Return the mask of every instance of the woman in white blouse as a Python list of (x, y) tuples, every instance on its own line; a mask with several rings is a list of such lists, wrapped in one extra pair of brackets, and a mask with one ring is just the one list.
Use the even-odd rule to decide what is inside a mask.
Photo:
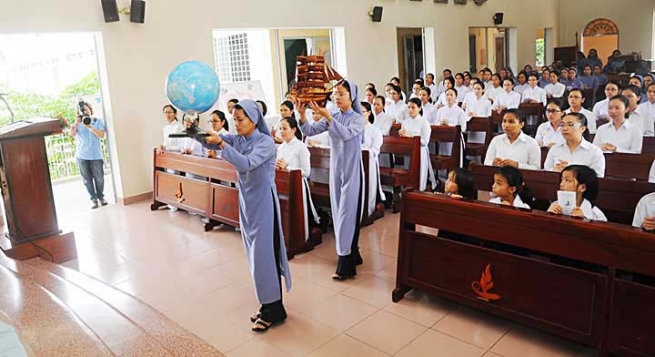
[(546, 107), (546, 115), (547, 121), (539, 125), (536, 132), (535, 138), (540, 147), (550, 147), (564, 142), (564, 138), (562, 137), (560, 124), (564, 115), (563, 108), (563, 103), (558, 99), (551, 99)]
[(435, 117), (435, 121), (429, 124), (436, 125), (456, 126), (460, 124), (462, 132), (466, 132), (466, 125), (469, 118), (463, 110), (457, 104), (457, 92), (455, 88), (450, 88), (444, 93), (446, 102), (442, 108), (438, 109)]
[[(217, 134), (229, 134), (229, 125), (227, 119), (225, 115), (222, 111), (216, 110), (210, 114), (210, 118), (209, 122), (212, 127), (212, 131)], [(215, 150), (202, 149), (205, 151), (205, 156), (211, 158), (215, 158), (218, 156)]]
[(500, 75), (496, 73), (491, 76), (490, 85), (487, 82), (487, 87), (485, 92), (486, 98), (492, 102), (493, 103), (498, 95), (499, 95), (503, 92), (502, 81)]
[(517, 76), (517, 82), (515, 86), (514, 91), (522, 95), (525, 90), (529, 88), (528, 81), (528, 72), (524, 71), (520, 71), (518, 75)]
[(589, 134), (586, 125), (587, 124), (586, 117), (580, 113), (569, 113), (565, 115), (560, 124), (561, 132), (565, 142), (551, 147), (544, 163), (544, 170), (560, 172), (569, 165), (583, 165), (588, 167), (595, 171), (598, 177), (603, 177), (605, 169), (605, 158), (600, 148), (594, 145), (589, 142)]
[(598, 119), (609, 119), (608, 110), (609, 100), (613, 97), (619, 94), (619, 85), (614, 82), (608, 82), (605, 86), (604, 90), (606, 97), (604, 100), (596, 102), (593, 108), (593, 112)]
[[(306, 139), (306, 145), (309, 147), (328, 148), (330, 147), (329, 134), (326, 130), (325, 132), (312, 136), (308, 136)], [(312, 118), (314, 122), (318, 122), (322, 120), (323, 116), (317, 112), (312, 112)]]
[(566, 90), (566, 86), (559, 82), (560, 75), (559, 71), (555, 70), (550, 73), (550, 79), (551, 83), (547, 85), (544, 89), (548, 98), (562, 98)]
[(431, 165), (430, 156), (428, 145), (430, 141), (431, 133), (431, 128), (427, 120), (420, 115), (421, 107), (421, 101), (417, 98), (413, 98), (409, 100), (408, 109), (408, 118), (402, 122), (401, 128), (399, 131), (399, 136), (404, 137), (414, 137), (419, 136), (421, 139), (421, 163), (420, 167), (421, 171), (420, 175), (419, 190), (425, 191), (428, 178), (431, 180), (432, 189), (436, 188), (436, 181), (433, 170)]
[(629, 86), (622, 90), (621, 94), (627, 98), (629, 102), (628, 113), (629, 111), (629, 122), (642, 130), (644, 137), (655, 137), (655, 128), (654, 119), (650, 112), (649, 112), (639, 105), (642, 95), (639, 87), (630, 84)]
[(521, 102), (521, 95), (513, 90), (514, 86), (514, 82), (511, 78), (507, 78), (503, 80), (503, 91), (495, 97), (492, 107), (495, 110), (499, 113), (504, 110), (509, 109), (514, 109), (518, 108)]
[(537, 170), (541, 168), (541, 151), (535, 139), (523, 133), (522, 130), (525, 124), (526, 116), (520, 109), (508, 109), (504, 115), (502, 123), (502, 127), (504, 134), (494, 137), (490, 143), (485, 157), (484, 164), (490, 166), (510, 166), (515, 168)]
[(478, 81), (473, 84), (473, 91), (467, 94), (467, 101), (465, 101), (462, 107), (468, 115), (470, 117), (490, 117), (492, 114), (492, 106), (489, 100), (486, 99), (484, 95), (485, 90), (485, 86), (483, 82)]
[(385, 98), (382, 96), (377, 96), (374, 100), (373, 107), (373, 113), (375, 117), (374, 125), (379, 129), (384, 136), (388, 136), (393, 123), (393, 119), (390, 115), (385, 112)]
[(584, 115), (588, 122), (587, 128), (590, 134), (595, 134), (597, 129), (597, 125), (596, 123), (597, 119), (596, 115), (592, 112), (584, 108), (583, 104), (586, 100), (586, 96), (582, 90), (577, 88), (570, 91), (568, 97), (568, 101), (570, 108), (566, 112), (567, 114), (572, 112), (575, 113), (580, 113)]
[(164, 106), (162, 110), (164, 115), (167, 122), (163, 129), (163, 138), (162, 143), (158, 151), (160, 153), (166, 150), (175, 151), (180, 150), (180, 139), (176, 138), (170, 138), (169, 135), (172, 134), (180, 133), (184, 131), (184, 127), (178, 120), (176, 116), (177, 112), (176, 108), (169, 104)]
[(457, 100), (458, 103), (463, 103), (466, 95), (470, 90), (468, 86), (464, 83), (464, 75), (461, 73), (457, 73), (455, 76), (455, 87), (454, 87), (457, 91), (458, 95)]
[(387, 110), (396, 123), (402, 123), (406, 119), (407, 115), (407, 109), (408, 107), (405, 103), (401, 98), (402, 91), (400, 87), (394, 84), (392, 88), (389, 92), (391, 96), (392, 102)]
[(437, 109), (432, 103), (431, 92), (430, 88), (424, 87), (419, 92), (419, 98), (422, 104), (422, 115), (431, 125), (435, 120)]
[(375, 120), (371, 106), (366, 102), (361, 103), (363, 115), (366, 120), (364, 135), (364, 141), (361, 148), (369, 151), (369, 173), (368, 196), (368, 216), (372, 215), (375, 211), (377, 203), (385, 200), (385, 196), (382, 188), (379, 171), (379, 163), (378, 158), (380, 153), (380, 149), (383, 143), (383, 136), (381, 131), (373, 124)]
[(435, 102), (435, 107), (438, 109), (446, 105), (446, 90), (453, 88), (454, 88), (455, 84), (455, 80), (451, 77), (448, 77), (444, 79), (443, 84), (444, 89), (442, 93), (440, 94), (438, 99), (436, 103)]
[[(319, 218), (312, 201), (307, 180), (311, 172), (310, 157), (310, 152), (302, 141), (302, 134), (295, 119), (289, 116), (281, 119), (279, 123), (279, 131), (282, 138), (283, 142), (278, 148), (277, 157), (275, 164), (276, 169), (281, 170), (301, 170), (303, 179), (303, 202), (305, 202), (305, 220), (304, 224), (306, 240), (310, 237), (309, 223), (312, 218), (317, 223), (319, 223)], [(307, 207), (310, 208), (312, 216), (310, 216)]]
[(547, 101), (547, 96), (545, 90), (538, 86), (539, 82), (538, 74), (536, 72), (529, 74), (528, 79), (528, 83), (527, 88), (525, 88), (522, 94), (522, 103), (542, 103), (542, 105), (546, 105)]
[(629, 104), (628, 100), (625, 96), (619, 95), (610, 99), (608, 109), (608, 113), (610, 118), (609, 122), (599, 127), (594, 138), (593, 144), (599, 147), (605, 152), (619, 152), (640, 154), (642, 149), (643, 139), (643, 133), (639, 128), (628, 121), (626, 117)]

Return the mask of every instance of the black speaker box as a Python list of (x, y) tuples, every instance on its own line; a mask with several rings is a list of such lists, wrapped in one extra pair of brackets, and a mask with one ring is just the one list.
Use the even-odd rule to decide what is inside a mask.
[(119, 21), (119, 15), (116, 0), (101, 0), (102, 7), (104, 16), (104, 19), (106, 23)]
[(503, 23), (503, 19), (504, 15), (503, 13), (495, 13), (493, 18), (495, 26), (496, 25), (500, 25)]
[(132, 0), (131, 5), (130, 21), (134, 23), (142, 23), (142, 25), (145, 21), (145, 5), (146, 5), (145, 1), (141, 0)]
[(383, 7), (381, 6), (376, 6), (373, 8), (372, 17), (371, 15), (373, 23), (374, 22), (381, 22), (382, 18), (383, 11)]

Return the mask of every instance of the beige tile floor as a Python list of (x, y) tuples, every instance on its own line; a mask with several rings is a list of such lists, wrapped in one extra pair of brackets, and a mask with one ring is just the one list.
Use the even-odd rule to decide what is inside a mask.
[(244, 356), (373, 356), (519, 357), (592, 356), (593, 351), (573, 343), (415, 291), (396, 304), (390, 300), (395, 279), (398, 221), (400, 216), (389, 213), (374, 225), (363, 229), (360, 243), (365, 262), (355, 280), (335, 282), (330, 279), (336, 260), (333, 235), (324, 236), (324, 243), (311, 252), (297, 257), (291, 261), (294, 288), (283, 297), (289, 313), (288, 321), (261, 335), (251, 333), (248, 316), (258, 308), (239, 235), (231, 230), (216, 230), (204, 233), (198, 216), (164, 210), (150, 212), (148, 201), (128, 206), (111, 205), (92, 211), (85, 206), (70, 215), (59, 214), (63, 225), (75, 230), (79, 258), (66, 264), (140, 298), (231, 357)]

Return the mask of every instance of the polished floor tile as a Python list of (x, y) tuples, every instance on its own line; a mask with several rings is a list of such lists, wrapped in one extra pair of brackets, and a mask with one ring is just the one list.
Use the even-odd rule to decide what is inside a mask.
[(261, 340), (267, 343), (290, 356), (305, 356), (315, 350), (335, 337), (339, 335), (339, 331), (306, 316), (298, 314), (289, 314), (288, 319), (283, 323), (272, 328), (261, 336)]
[(372, 306), (346, 296), (338, 294), (307, 310), (305, 314), (341, 332), (346, 330), (378, 311), (378, 309)]
[(384, 311), (380, 311), (352, 328), (345, 332), (350, 336), (389, 354), (394, 354), (400, 350), (427, 330), (427, 328)]
[(513, 324), (509, 321), (497, 318), (487, 314), (462, 307), (458, 307), (447, 316), (433, 327), (434, 330), (441, 332), (482, 348), (487, 349), (491, 348), (510, 329)]
[(389, 355), (351, 337), (347, 335), (340, 335), (310, 354), (309, 357), (333, 357), (337, 356), (342, 357), (384, 357)]
[(506, 357), (575, 357), (582, 348), (578, 345), (560, 338), (521, 326), (515, 326), (490, 350), (493, 352)]
[(375, 276), (364, 279), (342, 293), (345, 295), (351, 297), (363, 302), (379, 308), (382, 308), (391, 303), (391, 293), (395, 287), (395, 284), (387, 280)]
[(395, 355), (401, 357), (426, 357), (437, 356), (460, 357), (480, 357), (485, 353), (485, 349), (480, 348), (466, 343), (447, 335), (432, 330), (428, 330)]
[(396, 303), (390, 303), (383, 310), (391, 313), (427, 327), (431, 327), (451, 312), (455, 307), (455, 305), (446, 301), (416, 290), (412, 290), (406, 294), (404, 298)]
[(270, 345), (262, 341), (258, 340), (253, 340), (248, 342), (232, 351), (227, 353), (228, 357), (288, 357), (290, 356), (282, 352)]

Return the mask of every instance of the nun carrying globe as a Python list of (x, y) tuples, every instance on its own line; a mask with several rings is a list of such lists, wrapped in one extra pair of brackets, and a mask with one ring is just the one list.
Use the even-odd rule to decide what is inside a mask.
[(284, 276), (287, 292), (291, 287), (291, 279), (282, 229), (279, 202), (275, 184), (275, 163), (277, 150), (258, 104), (251, 100), (241, 100), (234, 108), (233, 112), (237, 134), (212, 134), (204, 139), (203, 146), (209, 149), (222, 150), (222, 158), (232, 164), (238, 173), (239, 213), (241, 232), (257, 297), (262, 307), (249, 318), (254, 324), (251, 330), (263, 333), (273, 325), (286, 319), (287, 315), (282, 302), (282, 288), (281, 277)]

